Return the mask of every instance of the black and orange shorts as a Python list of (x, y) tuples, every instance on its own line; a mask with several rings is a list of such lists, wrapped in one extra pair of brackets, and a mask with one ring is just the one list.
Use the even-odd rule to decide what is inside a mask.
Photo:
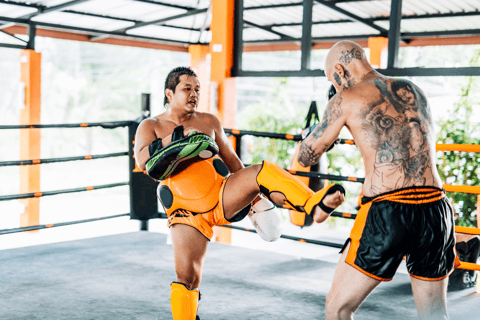
[(411, 187), (379, 195), (375, 197), (362, 197), (362, 204), (355, 221), (350, 237), (345, 244), (344, 248), (351, 242), (346, 258), (346, 263), (372, 278), (382, 281), (388, 281), (392, 279), (404, 256), (408, 271), (412, 277), (424, 280), (434, 281), (446, 278), (459, 263), (455, 250), (455, 240), (453, 214), (453, 209), (445, 195), (445, 191), (434, 187)]

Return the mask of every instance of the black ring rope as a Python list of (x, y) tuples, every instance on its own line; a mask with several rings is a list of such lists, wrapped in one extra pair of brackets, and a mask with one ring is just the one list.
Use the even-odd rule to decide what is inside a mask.
[[(296, 141), (301, 141), (303, 137), (299, 134), (293, 135), (294, 134), (289, 134), (275, 133), (255, 131), (244, 130), (230, 129), (224, 129), (225, 133), (229, 135), (238, 136), (248, 135), (260, 137), (264, 137), (278, 139)], [(337, 142), (339, 144), (346, 144), (355, 145), (354, 141), (351, 139), (338, 139)]]
[[(311, 239), (307, 239), (293, 236), (285, 235), (281, 235), (280, 238), (299, 241), (301, 242), (310, 243), (314, 244), (327, 246), (337, 248), (343, 248), (344, 245), (342, 244), (324, 241)], [(253, 229), (246, 228), (230, 225), (221, 225), (218, 227), (222, 227), (234, 229), (255, 233), (257, 232)]]
[(72, 157), (56, 158), (40, 159), (28, 160), (8, 161), (0, 162), (0, 167), (9, 166), (16, 166), (31, 165), (62, 162), (82, 160), (99, 159), (104, 158), (124, 156), (128, 155), (128, 151), (124, 151), (126, 152), (121, 152), (95, 155), (79, 156)]
[(86, 123), (64, 124), (41, 124), (19, 125), (0, 125), (0, 129), (31, 129), (54, 128), (76, 128), (81, 127), (79, 128), (94, 127), (101, 127), (107, 129), (111, 129), (119, 127), (123, 127), (131, 125), (134, 121), (113, 121), (111, 122), (100, 122)]
[(121, 217), (131, 215), (128, 213), (126, 214), (121, 214), (115, 215), (96, 218), (87, 219), (74, 221), (57, 223), (53, 224), (37, 225), (25, 227), (6, 229), (4, 229), (0, 230), (0, 235), (21, 232), (37, 230), (63, 226), (89, 222), (104, 220), (108, 219)]
[(120, 182), (116, 183), (94, 186), (77, 188), (52, 191), (40, 192), (33, 193), (17, 194), (12, 195), (0, 196), (0, 201), (14, 200), (18, 199), (35, 198), (46, 196), (62, 194), (78, 192), (88, 191), (101, 189), (122, 186), (129, 185), (129, 182)]

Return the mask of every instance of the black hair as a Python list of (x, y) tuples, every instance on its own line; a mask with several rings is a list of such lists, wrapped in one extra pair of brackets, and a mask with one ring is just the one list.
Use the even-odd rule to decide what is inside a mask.
[[(165, 90), (168, 89), (172, 90), (174, 93), (176, 87), (180, 81), (179, 78), (183, 75), (193, 76), (198, 77), (195, 73), (191, 68), (187, 67), (176, 67), (170, 71), (165, 80)], [(165, 93), (164, 100), (164, 106), (168, 104), (168, 99)]]

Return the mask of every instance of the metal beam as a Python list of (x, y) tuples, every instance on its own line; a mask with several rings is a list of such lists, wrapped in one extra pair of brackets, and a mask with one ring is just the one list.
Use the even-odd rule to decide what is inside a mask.
[[(137, 23), (133, 26), (125, 28), (114, 30), (114, 32), (118, 32), (126, 34), (126, 31), (146, 26), (151, 25), (160, 25), (172, 20), (178, 19), (198, 14), (203, 13), (208, 11), (208, 7), (203, 9), (197, 9), (191, 10), (185, 13), (173, 16), (155, 20), (152, 21), (142, 22)], [(101, 39), (108, 37), (108, 33), (104, 33), (104, 34), (97, 36), (91, 37), (92, 42), (93, 41)]]
[(301, 51), (301, 70), (310, 70), (310, 61), (312, 42), (312, 30), (313, 0), (303, 0), (303, 11), (302, 28)]
[[(403, 76), (416, 77), (452, 76), (480, 76), (480, 67), (465, 67), (461, 68), (397, 68), (377, 69), (378, 72), (384, 75), (389, 76), (399, 77)], [(270, 71), (250, 71), (240, 70), (237, 75), (239, 77), (324, 77), (325, 75), (323, 70), (318, 69), (316, 70), (292, 70)]]
[(396, 68), (398, 65), (398, 55), (401, 31), (402, 3), (403, 0), (392, 0), (391, 3), (390, 18), (389, 16), (390, 25), (388, 33), (388, 47), (387, 68)]
[(138, 23), (134, 26), (119, 30), (114, 30), (117, 31), (124, 31), (131, 30), (137, 28), (154, 24), (162, 24), (169, 21), (186, 17), (203, 13), (207, 12), (208, 8), (203, 8), (205, 9), (197, 9), (191, 10), (185, 13), (173, 16), (155, 20), (146, 22), (142, 22)]
[(5, 48), (22, 49), (26, 49), (26, 46), (24, 45), (18, 45), (12, 44), (0, 43), (0, 48)]
[[(362, 23), (374, 29), (378, 30), (381, 34), (382, 35), (386, 36), (388, 32), (386, 29), (382, 28), (367, 20), (351, 13), (343, 9), (336, 6), (336, 5), (324, 0), (315, 0), (316, 2), (325, 6), (340, 13), (349, 17), (355, 21)], [(391, 0), (394, 1), (396, 0)]]
[(0, 30), (0, 32), (9, 36), (25, 43), (29, 42), (25, 40), (15, 36), (16, 35), (14, 35), (2, 30)]
[(244, 11), (243, 4), (244, 0), (235, 0), (234, 30), (233, 63), (231, 72), (233, 77), (237, 76), (238, 72), (242, 70), (243, 45), (243, 24), (244, 26), (243, 19)]
[(73, 0), (53, 7), (41, 6), (38, 8), (39, 10), (38, 12), (26, 15), (20, 17), (18, 18), (30, 19), (34, 17), (39, 15), (61, 10), (68, 7), (81, 3), (86, 2), (91, 0)]
[(186, 10), (194, 10), (197, 8), (187, 6), (183, 6), (170, 3), (167, 3), (159, 1), (145, 0), (134, 0), (132, 1), (147, 3), (155, 5), (160, 5), (168, 7)]
[(243, 19), (243, 22), (246, 24), (254, 27), (271, 33), (279, 36), (283, 39), (287, 39), (291, 41), (294, 38), (290, 36), (283, 33), (272, 30), (272, 28), (265, 27)]
[(275, 4), (259, 6), (255, 6), (245, 7), (244, 10), (256, 10), (263, 9), (282, 8), (296, 6), (302, 6), (303, 4), (303, 2), (297, 2), (293, 3), (289, 3)]
[[(108, 31), (71, 26), (54, 24), (42, 22), (35, 22), (36, 26), (39, 27), (51, 28), (51, 29), (63, 31), (68, 30), (72, 30), (77, 31), (84, 34), (90, 34), (97, 35), (106, 34), (122, 38), (134, 39), (143, 40), (161, 43), (164, 43), (188, 45), (190, 44), (189, 42), (170, 40), (171, 39), (166, 39), (150, 37), (134, 35), (113, 31)], [(0, 16), (0, 21), (9, 22), (14, 22), (18, 24), (26, 25), (30, 25), (30, 20), (14, 18), (4, 17)]]
[(35, 50), (35, 41), (36, 31), (36, 27), (34, 23), (30, 23), (28, 27), (28, 33), (29, 39), (27, 43), (27, 49), (34, 50)]

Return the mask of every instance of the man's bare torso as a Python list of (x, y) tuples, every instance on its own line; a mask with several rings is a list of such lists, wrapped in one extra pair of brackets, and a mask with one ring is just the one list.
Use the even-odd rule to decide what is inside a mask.
[(199, 112), (194, 112), (189, 119), (177, 124), (169, 118), (163, 114), (160, 115), (153, 118), (156, 122), (153, 127), (156, 137), (164, 139), (166, 136), (170, 135), (177, 126), (182, 125), (184, 126), (186, 132), (190, 129), (195, 129), (196, 132), (200, 132), (206, 134), (215, 139), (215, 129), (212, 123), (210, 114), (203, 113)]
[(373, 77), (358, 84), (342, 92), (341, 99), (342, 109), (349, 113), (347, 117), (346, 124), (362, 154), (366, 172), (364, 190), (364, 196), (372, 196), (398, 189), (413, 186), (429, 186), (442, 187), (435, 165), (435, 143), (432, 119), (429, 106), (424, 94), (418, 87), (408, 80), (382, 77)]

